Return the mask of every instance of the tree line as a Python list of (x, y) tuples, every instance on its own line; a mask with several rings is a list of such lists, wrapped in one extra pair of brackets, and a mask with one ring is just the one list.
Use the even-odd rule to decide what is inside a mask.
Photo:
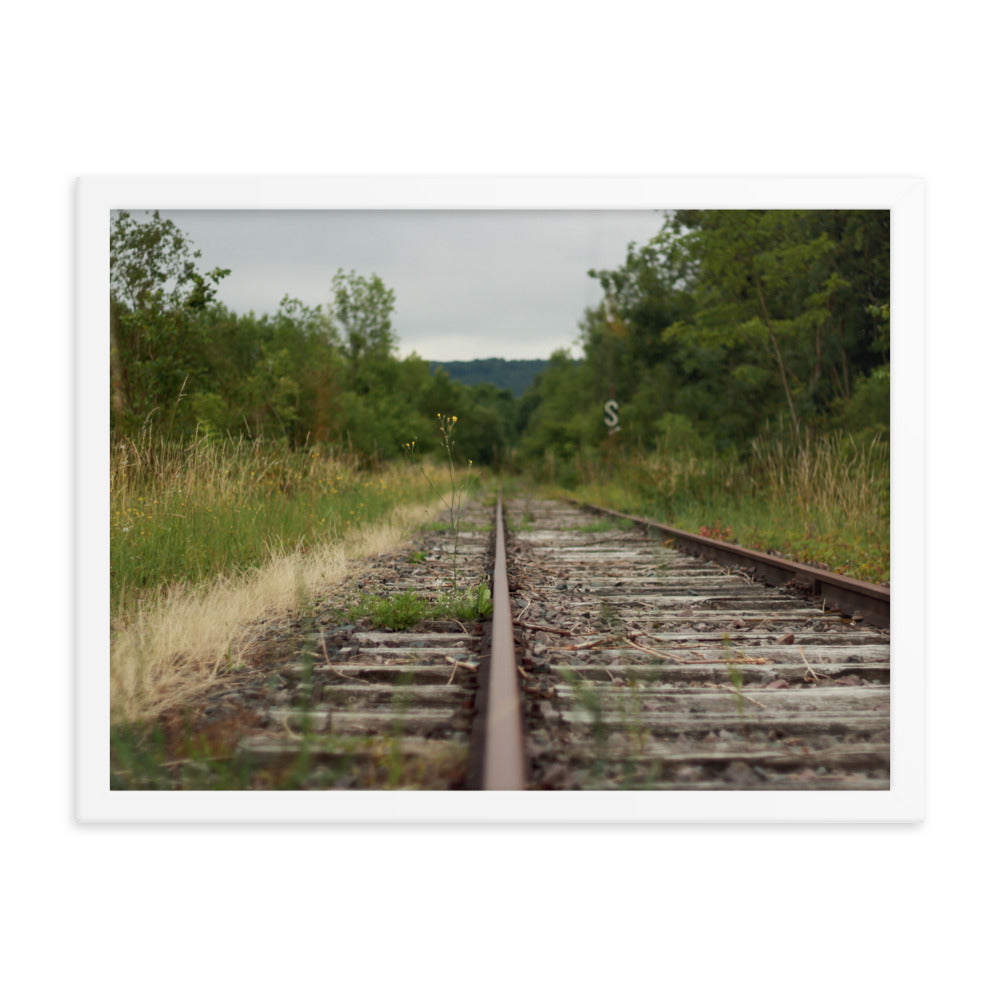
[[(740, 454), (762, 433), (785, 435), (796, 444), (813, 434), (836, 430), (889, 435), (889, 211), (868, 210), (708, 210), (668, 213), (660, 232), (645, 245), (630, 245), (624, 262), (617, 269), (588, 272), (602, 285), (601, 304), (586, 310), (580, 325), (583, 363), (574, 365), (566, 352), (557, 355), (528, 396), (534, 405), (519, 444), (522, 460), (532, 463), (545, 456), (563, 462), (588, 450), (670, 447), (692, 450), (728, 449)], [(604, 403), (611, 398), (619, 404), (619, 432), (611, 439), (602, 419)]]
[(491, 384), (501, 389), (509, 389), (516, 399), (521, 397), (530, 387), (547, 366), (547, 359), (510, 360), (493, 357), (466, 361), (430, 362), (432, 369), (443, 368), (452, 379), (467, 385)]
[(196, 434), (277, 439), (295, 448), (316, 444), (348, 449), (374, 462), (401, 455), (402, 443), (416, 440), (416, 452), (435, 449), (439, 414), (459, 415), (454, 442), (459, 454), (478, 463), (498, 465), (516, 434), (517, 407), (512, 393), (490, 385), (464, 386), (417, 356), (398, 357), (398, 339), (392, 325), (396, 294), (376, 275), (366, 277), (340, 268), (332, 279), (329, 303), (312, 307), (286, 295), (272, 315), (236, 314), (218, 301), (219, 285), (230, 271), (219, 268), (205, 272), (199, 268), (200, 252), (172, 221), (155, 212), (144, 221), (122, 211), (113, 217), (111, 228), (111, 437), (134, 435), (144, 429), (162, 437), (184, 439)]
[[(581, 361), (560, 350), (521, 398), (489, 384), (466, 386), (415, 354), (401, 359), (392, 322), (396, 294), (379, 278), (341, 269), (332, 277), (329, 303), (313, 307), (286, 296), (272, 315), (237, 315), (217, 300), (226, 269), (201, 270), (200, 253), (174, 223), (154, 212), (145, 221), (117, 212), (111, 222), (111, 436), (143, 430), (180, 439), (200, 434), (277, 438), (296, 448), (315, 443), (349, 448), (373, 461), (399, 455), (402, 443), (417, 440), (417, 451), (435, 448), (439, 413), (457, 415), (455, 450), (479, 463), (529, 470), (571, 462), (582, 454), (669, 447), (744, 450), (765, 431), (800, 442), (814, 433), (838, 429), (889, 434), (889, 212), (870, 210), (692, 210), (666, 213), (661, 231), (645, 245), (631, 244), (619, 268), (589, 272), (603, 290), (599, 305), (585, 310), (580, 325)], [(618, 402), (619, 424), (610, 435), (603, 406), (610, 398)]]

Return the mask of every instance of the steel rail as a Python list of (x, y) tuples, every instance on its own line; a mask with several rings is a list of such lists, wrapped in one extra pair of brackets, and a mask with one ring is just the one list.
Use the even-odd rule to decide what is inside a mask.
[(513, 623), (507, 576), (502, 500), (498, 496), (496, 512), (496, 543), (493, 579), (493, 610), (490, 657), (488, 675), (483, 765), (483, 790), (523, 790), (526, 782), (525, 750), (522, 729), (522, 710), (514, 644)]
[(888, 628), (890, 623), (890, 588), (860, 580), (729, 543), (684, 531), (644, 518), (566, 497), (565, 501), (595, 513), (629, 520), (653, 533), (673, 539), (678, 548), (712, 560), (723, 565), (752, 569), (755, 578), (775, 586), (791, 584), (801, 591), (826, 601), (828, 610), (845, 612), (876, 626)]

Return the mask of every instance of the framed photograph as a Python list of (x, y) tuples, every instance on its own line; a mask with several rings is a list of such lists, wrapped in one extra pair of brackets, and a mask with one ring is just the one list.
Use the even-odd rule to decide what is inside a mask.
[(906, 178), (86, 178), (77, 185), (77, 820), (86, 823), (764, 823), (921, 821), (924, 805), (924, 186)]

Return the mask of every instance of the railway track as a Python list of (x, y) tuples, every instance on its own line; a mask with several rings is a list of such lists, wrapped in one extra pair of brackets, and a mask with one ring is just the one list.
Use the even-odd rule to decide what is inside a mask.
[[(485, 654), (483, 622), (469, 621), (435, 610), (441, 599), (454, 595), (454, 581), (486, 582), (491, 566), (492, 509), (473, 503), (465, 510), (457, 537), (444, 528), (423, 534), (405, 550), (376, 559), (348, 592), (337, 596), (338, 613), (322, 613), (304, 635), (297, 653), (274, 671), (275, 687), (257, 730), (241, 740), (236, 755), (254, 771), (256, 788), (290, 781), (296, 786), (320, 789), (418, 788), (440, 790), (474, 787), (479, 783), (478, 756), (471, 751), (483, 713), (478, 678)], [(356, 609), (345, 623), (342, 612)]]
[(527, 787), (538, 789), (887, 789), (889, 785), (889, 649), (887, 629), (867, 625), (841, 611), (828, 611), (794, 587), (772, 588), (755, 581), (748, 555), (742, 569), (720, 566), (680, 550), (675, 540), (603, 512), (603, 517), (554, 501), (514, 500), (506, 504), (514, 598), (513, 630), (521, 653), (526, 713)]
[(888, 790), (890, 757), (888, 596), (834, 578), (826, 591), (808, 579), (809, 571), (790, 563), (784, 585), (768, 586), (755, 579), (778, 571), (736, 551), (721, 552), (718, 563), (684, 551), (684, 534), (561, 501), (520, 498), (468, 509), (456, 545), (446, 531), (421, 537), (409, 551), (374, 565), (355, 588), (361, 597), (377, 595), (380, 602), (433, 600), (447, 594), (455, 576), (461, 582), (492, 577), (494, 612), (486, 626), (439, 615), (406, 631), (373, 626), (365, 615), (353, 622), (321, 621), (296, 658), (280, 666), (262, 727), (241, 742), (239, 752), (253, 768), (300, 767), (308, 788), (763, 790)]

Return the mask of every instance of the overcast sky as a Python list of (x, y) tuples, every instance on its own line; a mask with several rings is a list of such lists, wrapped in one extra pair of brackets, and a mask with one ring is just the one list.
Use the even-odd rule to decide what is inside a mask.
[(367, 276), (375, 272), (396, 292), (395, 326), (402, 356), (414, 351), (428, 360), (465, 360), (494, 356), (516, 359), (548, 357), (556, 348), (573, 348), (584, 309), (600, 301), (600, 284), (586, 275), (589, 268), (613, 268), (623, 263), (629, 242), (646, 243), (662, 226), (662, 213), (650, 211), (235, 211), (170, 211), (160, 213), (176, 222), (202, 252), (201, 269), (222, 266), (233, 271), (221, 284), (219, 298), (234, 312), (274, 313), (286, 293), (311, 306), (330, 302), (330, 281), (340, 266)]

